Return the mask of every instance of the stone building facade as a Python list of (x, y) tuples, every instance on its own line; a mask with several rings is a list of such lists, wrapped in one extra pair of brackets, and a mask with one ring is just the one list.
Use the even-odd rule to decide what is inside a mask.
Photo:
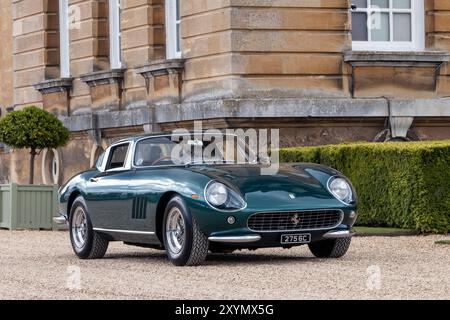
[[(38, 158), (36, 181), (42, 183), (61, 183), (77, 172), (91, 166), (100, 152), (111, 142), (122, 137), (138, 133), (170, 130), (176, 127), (191, 127), (194, 120), (203, 120), (204, 128), (280, 128), (281, 146), (311, 145), (355, 141), (381, 141), (391, 138), (422, 140), (450, 138), (450, 71), (448, 65), (450, 46), (450, 1), (434, 0), (80, 0), (0, 0), (0, 28), (2, 44), (0, 51), (0, 98), (1, 116), (12, 110), (35, 105), (57, 114), (72, 132), (70, 143), (64, 149), (43, 151)], [(27, 153), (0, 146), (0, 181), (27, 182)]]

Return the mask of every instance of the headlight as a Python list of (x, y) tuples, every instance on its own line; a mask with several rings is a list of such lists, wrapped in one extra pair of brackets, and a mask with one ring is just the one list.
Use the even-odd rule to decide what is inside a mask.
[(212, 205), (216, 207), (219, 207), (223, 205), (227, 202), (228, 198), (228, 192), (227, 187), (223, 184), (218, 182), (214, 182), (209, 184), (207, 188), (205, 193), (207, 201)]
[(344, 179), (342, 178), (337, 177), (330, 179), (330, 180), (328, 184), (329, 191), (339, 200), (345, 203), (346, 204), (350, 204), (353, 200), (353, 193), (352, 188), (348, 182)]
[(204, 196), (208, 204), (215, 209), (219, 211), (228, 212), (235, 212), (244, 209), (247, 205), (245, 201), (238, 190), (232, 187), (220, 182), (216, 181), (212, 181), (207, 184), (204, 192)]

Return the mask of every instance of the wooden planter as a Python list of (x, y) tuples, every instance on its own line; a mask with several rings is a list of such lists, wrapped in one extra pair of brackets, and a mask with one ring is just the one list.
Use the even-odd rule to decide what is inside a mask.
[(9, 185), (0, 185), (0, 228), (4, 228), (12, 230), (23, 229), (55, 229), (52, 218), (57, 215), (58, 207), (58, 186), (46, 186), (24, 185), (11, 184)]

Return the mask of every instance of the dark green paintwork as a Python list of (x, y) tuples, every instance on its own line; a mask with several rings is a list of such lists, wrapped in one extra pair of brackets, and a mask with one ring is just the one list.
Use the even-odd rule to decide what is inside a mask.
[[(347, 206), (335, 199), (325, 187), (330, 177), (341, 174), (333, 169), (313, 164), (286, 164), (281, 166), (278, 174), (270, 176), (260, 176), (261, 165), (201, 165), (135, 169), (103, 173), (95, 169), (84, 172), (74, 177), (60, 190), (60, 211), (64, 214), (70, 211), (70, 200), (76, 194), (81, 194), (85, 199), (95, 228), (155, 232), (154, 236), (139, 236), (116, 233), (110, 235), (116, 240), (157, 245), (161, 243), (160, 227), (157, 222), (162, 220), (163, 210), (157, 213), (158, 204), (166, 200), (168, 196), (175, 194), (181, 195), (199, 224), (203, 232), (209, 236), (232, 235), (246, 235), (254, 233), (247, 228), (247, 220), (250, 215), (259, 212), (322, 209), (342, 209), (345, 214), (344, 222), (336, 229), (349, 230), (355, 221), (349, 218), (349, 213), (356, 209), (356, 205)], [(218, 180), (239, 191), (247, 203), (247, 207), (239, 212), (228, 213), (216, 210), (207, 204), (203, 195), (205, 187), (212, 180)], [(145, 219), (133, 219), (133, 207), (136, 211), (136, 199), (145, 199), (146, 203)], [(255, 246), (279, 246), (279, 233), (264, 234), (264, 241)], [(318, 240), (326, 231), (311, 232), (314, 240)], [(231, 215), (236, 217), (236, 223), (230, 226), (226, 220)], [(297, 198), (291, 199), (288, 193), (294, 193)], [(199, 199), (192, 199), (193, 194), (201, 195)], [(91, 182), (90, 178), (97, 178), (98, 182)], [(126, 141), (136, 141), (131, 138)]]

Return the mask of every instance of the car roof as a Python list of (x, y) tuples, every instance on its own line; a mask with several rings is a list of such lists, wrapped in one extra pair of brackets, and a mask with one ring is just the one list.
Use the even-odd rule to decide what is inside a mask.
[[(115, 144), (127, 142), (133, 142), (149, 137), (147, 138), (162, 136), (171, 136), (175, 134), (174, 132), (160, 132), (158, 133), (149, 133), (138, 135), (137, 135), (122, 139), (114, 143)], [(206, 129), (205, 131), (188, 131), (190, 135), (197, 134), (203, 134), (207, 133)]]

